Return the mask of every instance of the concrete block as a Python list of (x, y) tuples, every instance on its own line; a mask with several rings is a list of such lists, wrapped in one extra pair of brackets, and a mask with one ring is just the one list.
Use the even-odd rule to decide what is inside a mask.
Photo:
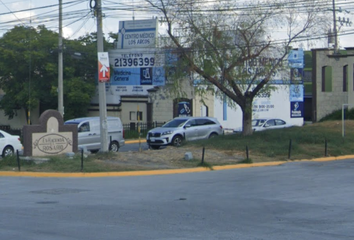
[(191, 152), (186, 152), (184, 158), (186, 160), (192, 160), (193, 158), (193, 156)]
[(66, 154), (66, 158), (67, 157), (70, 159), (74, 159), (72, 158), (76, 155), (75, 154), (74, 152), (67, 152)]

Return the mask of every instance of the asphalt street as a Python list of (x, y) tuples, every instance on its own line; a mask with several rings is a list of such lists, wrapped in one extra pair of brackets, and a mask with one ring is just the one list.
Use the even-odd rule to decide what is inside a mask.
[(345, 160), (318, 162), (307, 161), (291, 162), (277, 166), (259, 167), (163, 175), (98, 177), (24, 177), (4, 176), (0, 177), (0, 239), (13, 240), (23, 239), (30, 240), (82, 240), (130, 239), (179, 240), (231, 239), (254, 240), (323, 240), (354, 239), (354, 159)]

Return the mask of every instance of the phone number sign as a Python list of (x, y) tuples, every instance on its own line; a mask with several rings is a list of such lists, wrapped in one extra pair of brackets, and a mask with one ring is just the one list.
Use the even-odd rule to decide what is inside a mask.
[(111, 77), (111, 85), (153, 85), (160, 86), (165, 85), (165, 71), (163, 65), (161, 54), (157, 54), (153, 52), (147, 52), (133, 53), (126, 51), (119, 50), (119, 51), (110, 54), (110, 62), (113, 67), (113, 73)]

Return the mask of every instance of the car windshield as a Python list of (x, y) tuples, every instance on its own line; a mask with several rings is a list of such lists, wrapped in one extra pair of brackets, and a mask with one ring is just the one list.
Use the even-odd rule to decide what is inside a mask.
[(262, 126), (264, 124), (266, 120), (262, 119), (254, 119), (256, 120), (252, 120), (252, 127)]
[(168, 122), (161, 127), (179, 127), (183, 125), (188, 119), (182, 118), (184, 119), (174, 119)]

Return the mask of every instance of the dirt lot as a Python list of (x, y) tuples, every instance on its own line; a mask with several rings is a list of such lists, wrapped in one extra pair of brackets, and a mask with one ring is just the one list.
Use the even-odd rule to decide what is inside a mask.
[[(157, 150), (150, 150), (139, 152), (140, 151), (120, 152), (110, 155), (110, 159), (104, 158), (97, 160), (103, 162), (108, 165), (112, 165), (125, 167), (136, 170), (143, 169), (166, 169), (183, 168), (196, 167), (196, 165), (202, 161), (203, 148), (183, 147), (176, 148), (176, 147), (169, 146), (165, 148)], [(242, 154), (231, 151), (222, 151), (204, 149), (204, 162), (213, 165), (220, 165), (235, 164), (245, 159)], [(192, 160), (185, 160), (185, 155), (189, 151), (192, 155)]]

